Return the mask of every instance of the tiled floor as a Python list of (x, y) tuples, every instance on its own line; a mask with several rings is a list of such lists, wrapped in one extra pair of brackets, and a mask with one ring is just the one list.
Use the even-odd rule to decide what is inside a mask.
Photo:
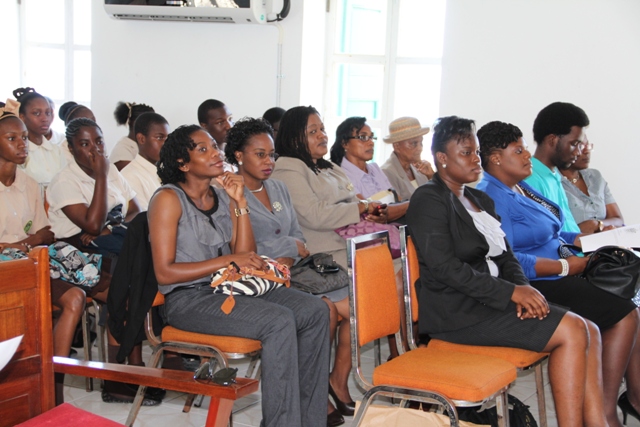
[[(209, 401), (205, 399), (201, 408), (193, 407), (189, 413), (182, 413), (185, 397), (183, 393), (169, 392), (161, 405), (156, 407), (142, 407), (134, 425), (142, 427), (199, 427), (204, 426)], [(103, 403), (99, 391), (86, 393), (84, 378), (67, 376), (65, 380), (65, 401), (83, 409), (121, 423), (125, 422), (130, 406), (126, 404), (111, 404)], [(258, 392), (237, 402), (233, 409), (247, 408), (234, 414), (234, 427), (259, 426), (261, 418), (260, 393)], [(519, 374), (516, 384), (508, 391), (529, 406), (534, 418), (538, 419), (537, 399), (533, 372)], [(551, 393), (548, 383), (548, 378), (545, 366), (545, 377), (546, 381), (545, 390), (547, 409), (548, 427), (557, 427)], [(364, 352), (363, 367), (365, 374), (370, 373), (373, 368), (373, 349), (369, 348)], [(362, 393), (351, 378), (349, 384), (352, 397), (356, 400), (362, 397)], [(230, 362), (234, 366), (239, 368), (239, 374), (244, 375), (248, 362)], [(627, 427), (640, 427), (640, 422), (630, 417)], [(387, 346), (383, 345), (383, 361), (388, 356)], [(345, 427), (351, 426), (352, 417), (346, 417)]]

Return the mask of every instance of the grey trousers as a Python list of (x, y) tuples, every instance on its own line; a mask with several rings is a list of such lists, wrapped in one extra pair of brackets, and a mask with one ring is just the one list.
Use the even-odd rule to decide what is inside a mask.
[(329, 327), (329, 307), (320, 299), (292, 289), (281, 287), (261, 297), (235, 296), (235, 307), (228, 316), (219, 309), (227, 295), (213, 294), (211, 290), (198, 290), (194, 289), (176, 290), (166, 295), (165, 311), (169, 325), (183, 330), (207, 334), (237, 336), (260, 340), (262, 344), (262, 376), (261, 380), (263, 425), (267, 427), (325, 427), (327, 416), (328, 382), (330, 360)]

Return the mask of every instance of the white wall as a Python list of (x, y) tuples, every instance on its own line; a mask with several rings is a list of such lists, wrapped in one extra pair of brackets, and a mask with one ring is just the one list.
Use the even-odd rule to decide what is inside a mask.
[(441, 115), (454, 114), (475, 119), (479, 127), (491, 120), (508, 121), (520, 127), (532, 150), (536, 149), (531, 130), (537, 111), (554, 101), (571, 102), (583, 108), (589, 116), (591, 124), (588, 130), (589, 139), (596, 147), (592, 157), (592, 166), (600, 170), (608, 181), (628, 224), (640, 223), (640, 199), (637, 195), (639, 148), (636, 123), (640, 117), (640, 27), (637, 23), (640, 13), (640, 2), (633, 0), (449, 0), (447, 10), (440, 110)]
[[(108, 144), (111, 148), (119, 138), (127, 133), (126, 128), (116, 126), (113, 111), (118, 101), (145, 103), (167, 118), (173, 129), (182, 124), (197, 123), (197, 106), (207, 98), (219, 99), (229, 106), (236, 119), (246, 116), (261, 116), (265, 110), (276, 105), (278, 41), (280, 33), (275, 25), (248, 25), (178, 22), (156, 22), (115, 20), (109, 17), (100, 5), (93, 8), (92, 83), (92, 108), (105, 134)], [(301, 2), (293, 1), (290, 16), (280, 23), (283, 33), (281, 106), (288, 108), (300, 104), (302, 33), (303, 11)]]

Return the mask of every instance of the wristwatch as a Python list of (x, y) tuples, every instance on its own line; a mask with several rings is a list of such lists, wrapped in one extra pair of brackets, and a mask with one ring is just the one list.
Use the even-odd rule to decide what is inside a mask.
[(604, 222), (601, 220), (597, 220), (598, 222), (598, 230), (599, 232), (603, 231), (604, 227)]
[(234, 209), (236, 218), (237, 217), (241, 217), (239, 216), (246, 214), (250, 214), (250, 211), (248, 206), (244, 208), (236, 208)]
[(364, 205), (364, 213), (368, 213), (369, 201), (368, 199), (360, 199), (358, 203), (360, 203)]

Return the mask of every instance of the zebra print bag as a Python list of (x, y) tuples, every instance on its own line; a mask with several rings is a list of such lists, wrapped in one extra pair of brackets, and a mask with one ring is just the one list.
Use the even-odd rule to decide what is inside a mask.
[(274, 260), (265, 256), (260, 256), (266, 261), (268, 268), (267, 272), (245, 267), (240, 268), (233, 261), (228, 267), (219, 269), (213, 274), (211, 285), (215, 294), (225, 294), (229, 296), (222, 306), (222, 311), (229, 315), (235, 304), (234, 296), (261, 296), (283, 285), (289, 288), (290, 282), (290, 275), (289, 268), (285, 265), (281, 264)]

